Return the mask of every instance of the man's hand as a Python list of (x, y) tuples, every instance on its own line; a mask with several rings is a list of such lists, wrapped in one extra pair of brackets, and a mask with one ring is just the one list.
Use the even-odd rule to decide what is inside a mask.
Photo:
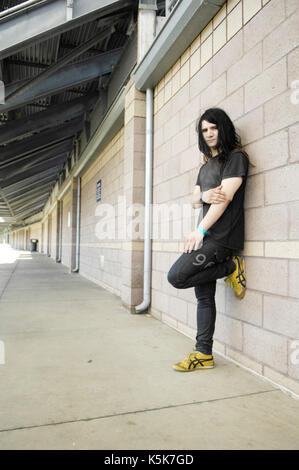
[(196, 250), (198, 249), (201, 242), (203, 238), (203, 234), (201, 233), (197, 230), (191, 232), (187, 240), (185, 241), (184, 246), (184, 252), (187, 253), (191, 253), (193, 249)]
[(226, 194), (222, 189), (223, 188), (222, 184), (217, 187), (213, 188), (203, 192), (203, 201), (209, 204), (217, 204), (225, 202), (229, 199)]

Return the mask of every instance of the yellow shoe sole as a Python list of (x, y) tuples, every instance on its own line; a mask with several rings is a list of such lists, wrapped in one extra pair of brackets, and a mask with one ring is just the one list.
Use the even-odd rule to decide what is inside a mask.
[(191, 372), (193, 371), (207, 369), (211, 369), (215, 367), (214, 365), (208, 366), (199, 367), (191, 369), (185, 369), (177, 367), (176, 366), (175, 364), (173, 367), (173, 368), (175, 371), (182, 372)]

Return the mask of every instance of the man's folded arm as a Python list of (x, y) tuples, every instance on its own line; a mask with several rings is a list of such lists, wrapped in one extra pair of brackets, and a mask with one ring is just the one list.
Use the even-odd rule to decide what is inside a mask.
[(235, 194), (241, 185), (242, 183), (242, 176), (238, 177), (227, 178), (223, 179), (221, 183), (223, 186), (223, 190), (227, 196), (227, 200), (224, 202), (216, 204), (211, 204), (207, 213), (200, 223), (200, 227), (207, 231), (212, 227), (223, 214), (230, 203), (232, 201)]
[(201, 189), (199, 185), (195, 185), (195, 186), (191, 199), (192, 208), (196, 209), (202, 206), (202, 205), (204, 203), (200, 202), (200, 197)]

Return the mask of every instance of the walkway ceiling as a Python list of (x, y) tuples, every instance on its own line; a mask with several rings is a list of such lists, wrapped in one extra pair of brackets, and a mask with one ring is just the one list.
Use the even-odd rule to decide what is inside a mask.
[[(138, 0), (32, 0), (28, 1), (0, 0), (0, 76), (5, 88), (5, 100), (0, 101), (0, 135), (0, 227), (15, 226), (24, 226), (24, 220), (42, 211), (46, 202), (66, 163), (81, 132), (88, 127), (91, 112), (99, 102), (106, 102), (101, 97), (109, 92), (109, 83), (118, 64), (124, 56), (130, 36), (135, 29), (138, 9)], [(163, 8), (165, 2), (159, 2)], [(119, 89), (124, 84), (119, 82)], [(20, 9), (11, 10), (15, 6)]]

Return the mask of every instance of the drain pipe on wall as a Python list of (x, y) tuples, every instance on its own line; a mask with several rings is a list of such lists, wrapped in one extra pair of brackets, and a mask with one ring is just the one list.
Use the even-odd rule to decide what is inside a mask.
[(144, 238), (144, 266), (143, 299), (142, 303), (136, 306), (135, 307), (135, 313), (146, 313), (151, 301), (151, 258), (152, 254), (151, 249), (152, 210), (152, 171), (153, 149), (153, 89), (148, 88), (146, 91), (146, 148), (145, 163), (146, 161), (145, 170), (145, 215)]
[(71, 270), (74, 274), (79, 272), (79, 257), (80, 237), (80, 216), (81, 210), (80, 212), (81, 206), (81, 177), (78, 177), (77, 186), (77, 218), (76, 223), (77, 221), (76, 228), (76, 263), (75, 268)]

